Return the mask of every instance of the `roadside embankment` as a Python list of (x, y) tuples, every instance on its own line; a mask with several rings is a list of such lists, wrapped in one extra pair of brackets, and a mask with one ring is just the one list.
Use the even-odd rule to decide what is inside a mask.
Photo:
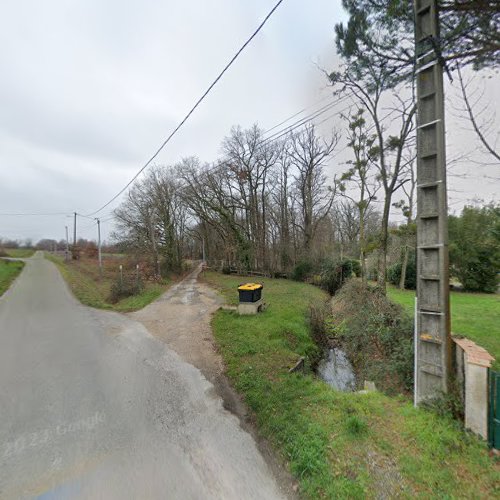
[(11, 284), (20, 273), (24, 266), (24, 262), (11, 260), (0, 259), (0, 297), (8, 289)]
[[(220, 310), (214, 315), (212, 323), (215, 339), (224, 360), (229, 378), (248, 404), (262, 435), (269, 439), (288, 464), (292, 473), (299, 481), (301, 495), (306, 498), (392, 498), (396, 497), (493, 498), (499, 495), (500, 475), (500, 461), (489, 457), (486, 445), (462, 430), (454, 420), (423, 409), (415, 409), (407, 398), (387, 396), (381, 393), (344, 393), (333, 390), (310, 370), (310, 360), (317, 356), (317, 347), (311, 336), (307, 317), (310, 304), (325, 301), (327, 295), (311, 285), (283, 280), (264, 279), (263, 297), (269, 308), (255, 316), (239, 316), (234, 311)], [(246, 279), (207, 272), (204, 276), (205, 281), (220, 291), (229, 303), (237, 303), (236, 287)], [(288, 373), (301, 356), (306, 356), (305, 373)]]
[(65, 262), (64, 259), (46, 252), (45, 257), (56, 265), (76, 298), (85, 305), (95, 308), (113, 310), (120, 312), (126, 312), (139, 310), (156, 299), (167, 290), (171, 283), (168, 279), (153, 282), (145, 281), (139, 293), (121, 299), (115, 302), (110, 300), (111, 291), (114, 283), (119, 279), (119, 262), (104, 263), (102, 279), (100, 275), (96, 259), (86, 259)]

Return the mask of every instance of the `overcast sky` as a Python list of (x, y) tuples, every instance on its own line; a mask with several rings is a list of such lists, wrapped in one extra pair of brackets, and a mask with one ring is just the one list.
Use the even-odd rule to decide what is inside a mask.
[[(1, 3), (0, 14), (0, 213), (92, 212), (114, 196), (152, 154), (274, 4), (276, 0), (209, 0), (175, 1), (22, 0)], [(334, 24), (345, 19), (338, 0), (285, 0), (281, 7), (158, 159), (157, 164), (171, 164), (190, 154), (210, 162), (217, 157), (221, 141), (235, 123), (246, 127), (257, 121), (265, 130), (330, 94), (318, 65), (331, 69), (335, 63)], [(469, 176), (450, 178), (450, 203), (455, 210), (477, 195), (487, 201), (497, 198), (499, 184), (490, 178), (500, 177), (498, 165), (478, 166), (467, 161), (454, 166), (454, 172)], [(72, 220), (64, 216), (14, 217), (0, 215), (0, 238), (64, 238), (64, 225), (72, 226)], [(475, 157), (483, 159), (474, 138), (461, 129), (467, 124), (452, 116), (447, 123), (449, 142), (454, 153), (477, 151)], [(485, 86), (484, 102), (490, 113), (498, 113), (489, 135), (498, 138), (499, 76), (481, 80), (477, 86)], [(81, 220), (82, 237), (95, 237), (91, 221)], [(344, 168), (339, 164), (347, 158), (336, 158), (329, 167), (329, 175)], [(321, 127), (325, 132), (335, 126), (335, 116)], [(117, 202), (102, 213), (104, 219)], [(104, 228), (107, 235), (110, 222)]]

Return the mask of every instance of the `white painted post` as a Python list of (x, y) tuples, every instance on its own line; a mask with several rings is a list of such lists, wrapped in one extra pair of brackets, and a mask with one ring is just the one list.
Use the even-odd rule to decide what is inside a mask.
[(418, 299), (415, 295), (414, 304), (414, 406), (417, 407), (418, 405), (418, 390), (417, 386), (418, 382), (418, 326), (417, 322), (418, 320)]

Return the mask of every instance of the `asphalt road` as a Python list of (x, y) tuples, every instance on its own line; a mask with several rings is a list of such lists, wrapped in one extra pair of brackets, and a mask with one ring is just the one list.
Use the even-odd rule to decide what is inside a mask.
[(240, 428), (238, 419), (225, 410), (213, 387), (196, 368), (182, 360), (161, 341), (151, 336), (144, 326), (128, 317), (81, 306), (70, 293), (54, 265), (37, 255), (28, 261), (25, 269), (13, 286), (0, 300), (0, 498), (205, 499), (253, 499), (282, 498), (282, 494), (251, 436)]

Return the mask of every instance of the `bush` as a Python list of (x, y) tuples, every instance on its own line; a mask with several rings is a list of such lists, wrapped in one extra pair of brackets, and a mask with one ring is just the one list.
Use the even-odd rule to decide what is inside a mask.
[(85, 248), (84, 251), (85, 256), (88, 258), (94, 259), (98, 257), (98, 249), (96, 244), (92, 242), (89, 242)]
[[(416, 289), (416, 256), (414, 251), (410, 252), (406, 268), (405, 285), (405, 289), (409, 289), (412, 290)], [(398, 262), (389, 268), (387, 277), (390, 283), (398, 287), (400, 282), (401, 276), (402, 266), (402, 262)]]
[(332, 331), (351, 361), (360, 380), (373, 380), (379, 388), (389, 393), (410, 391), (413, 383), (413, 323), (410, 317), (406, 315), (401, 307), (391, 302), (378, 287), (364, 284), (359, 280), (351, 280), (342, 287), (333, 300)]
[(309, 310), (309, 324), (312, 337), (315, 343), (323, 349), (327, 349), (329, 346), (331, 338), (330, 337), (329, 317), (330, 307), (329, 302), (322, 302), (316, 303), (310, 303)]
[(331, 295), (333, 295), (341, 288), (345, 281), (352, 277), (353, 273), (353, 263), (358, 261), (350, 260), (346, 260), (342, 261), (328, 261), (323, 264), (321, 271), (321, 287)]
[(498, 285), (498, 278), (497, 274), (500, 267), (500, 205), (491, 204), (481, 208), (465, 206), (460, 217), (449, 216), (450, 261), (452, 274), (458, 278), (466, 291), (477, 292), (496, 293)]
[(353, 259), (345, 259), (343, 262), (351, 267), (351, 271), (356, 277), (360, 277), (361, 275), (361, 264), (359, 260)]
[(110, 292), (109, 301), (111, 303), (115, 303), (124, 298), (140, 294), (144, 289), (144, 285), (141, 279), (139, 279), (135, 278), (123, 278), (123, 281), (119, 278), (113, 282)]
[(296, 281), (306, 281), (314, 271), (314, 265), (309, 261), (300, 261), (295, 267), (292, 271), (291, 278)]

